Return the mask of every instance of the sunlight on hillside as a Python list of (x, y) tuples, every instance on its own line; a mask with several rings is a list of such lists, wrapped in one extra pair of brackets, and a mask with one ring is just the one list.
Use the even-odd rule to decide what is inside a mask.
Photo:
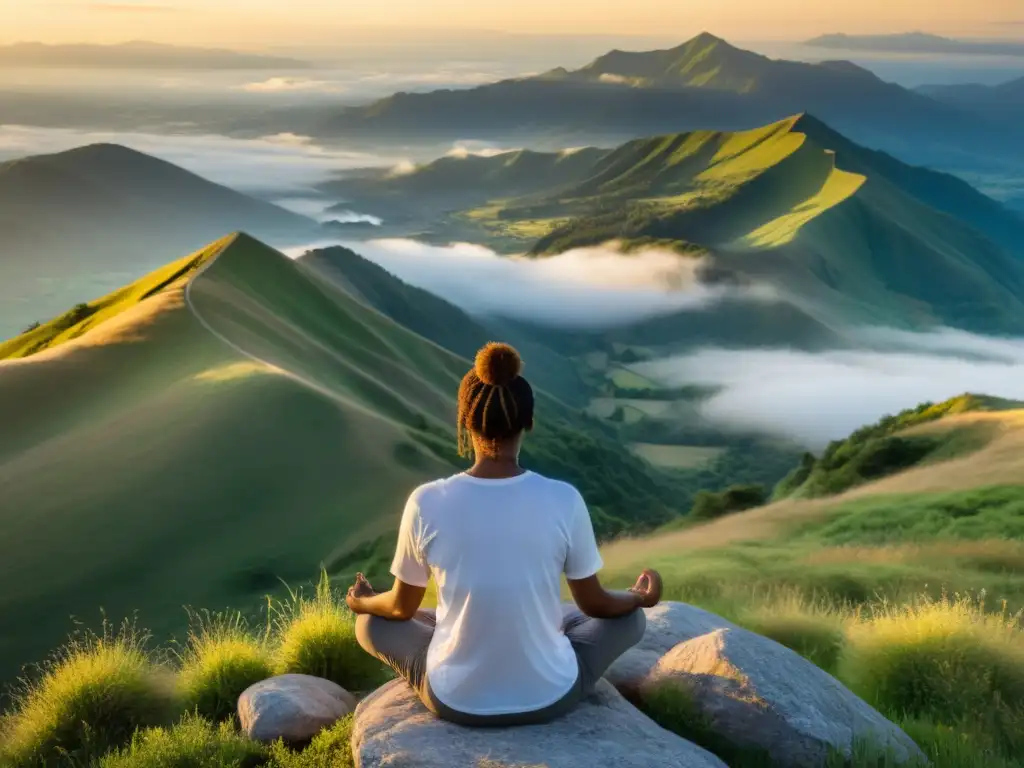
[(807, 136), (794, 130), (800, 117), (796, 116), (758, 129), (729, 134), (712, 159), (708, 168), (695, 178), (699, 181), (709, 181), (722, 180), (734, 177), (744, 178), (759, 173), (777, 164), (800, 149), (807, 140)]
[(833, 169), (818, 193), (797, 206), (790, 212), (763, 225), (742, 240), (745, 244), (760, 248), (769, 248), (782, 246), (793, 241), (802, 227), (815, 218), (853, 196), (867, 180), (866, 176)]
[(0, 360), (23, 358), (80, 337), (96, 327), (161, 292), (183, 287), (195, 272), (221, 252), (233, 238), (227, 237), (212, 244), (201, 250), (151, 273), (139, 280), (106, 296), (87, 303), (80, 304), (66, 313), (0, 345)]
[(210, 369), (199, 374), (194, 378), (198, 381), (223, 382), (235, 380), (253, 376), (280, 373), (277, 369), (267, 365), (253, 362), (238, 362)]

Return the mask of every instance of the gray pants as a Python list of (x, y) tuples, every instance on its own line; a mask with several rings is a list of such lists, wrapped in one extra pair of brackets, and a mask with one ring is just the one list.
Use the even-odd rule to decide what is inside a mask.
[(614, 619), (597, 619), (588, 617), (578, 610), (572, 610), (564, 616), (562, 630), (569, 639), (577, 657), (578, 673), (575, 685), (562, 699), (542, 709), (529, 712), (497, 715), (474, 715), (455, 711), (438, 700), (431, 689), (426, 674), (426, 656), (436, 623), (435, 611), (422, 609), (413, 620), (395, 621), (361, 614), (356, 621), (356, 637), (362, 648), (385, 663), (409, 683), (429, 710), (441, 718), (460, 725), (480, 727), (502, 727), (543, 723), (564, 715), (591, 693), (603, 674), (618, 657), (641, 640), (647, 625), (643, 610), (638, 609), (627, 615)]

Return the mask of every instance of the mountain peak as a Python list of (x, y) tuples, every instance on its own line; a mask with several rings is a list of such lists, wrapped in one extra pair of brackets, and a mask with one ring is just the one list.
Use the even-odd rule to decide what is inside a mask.
[(694, 37), (686, 43), (684, 43), (684, 47), (692, 44), (705, 45), (721, 44), (730, 45), (727, 41), (709, 32), (704, 31)]

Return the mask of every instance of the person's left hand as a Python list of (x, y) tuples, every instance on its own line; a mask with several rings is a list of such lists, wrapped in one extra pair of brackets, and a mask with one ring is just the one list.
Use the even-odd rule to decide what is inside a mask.
[(371, 597), (377, 594), (373, 588), (362, 573), (357, 573), (354, 585), (348, 589), (346, 598), (346, 602), (349, 608), (354, 613), (359, 613), (359, 601), (364, 598)]

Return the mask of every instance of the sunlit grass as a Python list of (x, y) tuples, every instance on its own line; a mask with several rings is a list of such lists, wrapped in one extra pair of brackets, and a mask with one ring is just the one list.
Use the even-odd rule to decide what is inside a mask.
[(186, 644), (179, 657), (180, 665), (179, 686), (183, 700), (188, 709), (214, 721), (223, 721), (235, 713), (240, 694), (251, 685), (271, 677), (275, 673), (272, 656), (265, 637), (256, 637), (240, 614), (192, 613), (192, 624)]
[(18, 336), (0, 345), (0, 360), (26, 357), (43, 350), (52, 348), (82, 335), (91, 329), (118, 315), (157, 293), (173, 288), (183, 286), (194, 273), (223, 250), (231, 238), (224, 238), (189, 256), (166, 265), (135, 282), (101, 298), (89, 302)]
[(328, 679), (353, 692), (370, 690), (382, 684), (389, 676), (384, 666), (363, 651), (356, 640), (354, 617), (344, 603), (344, 595), (333, 588), (325, 571), (311, 596), (292, 591), (290, 600), (273, 608), (276, 641), (275, 664), (277, 673), (300, 673)]
[(51, 661), (43, 666), (37, 679), (25, 682), (13, 710), (4, 720), (0, 754), (15, 766), (50, 765), (61, 757), (86, 762), (128, 742), (137, 728), (163, 724), (173, 717), (177, 706), (169, 673), (153, 664), (146, 648), (148, 637), (128, 623), (116, 631), (106, 627), (101, 635), (90, 635), (77, 639), (58, 652)]
[(1024, 625), (1020, 614), (986, 611), (983, 600), (945, 596), (937, 600), (923, 598), (907, 606), (880, 606), (850, 622), (839, 674), (857, 692), (886, 711), (926, 718), (945, 725), (978, 724), (1000, 745), (1011, 752), (1024, 752)]
[(95, 768), (244, 768), (266, 764), (269, 752), (267, 748), (239, 734), (233, 723), (214, 724), (196, 715), (186, 715), (178, 724), (168, 728), (161, 727), (141, 730), (135, 733), (130, 744), (123, 748), (109, 753), (95, 764)]
[(353, 717), (350, 715), (337, 722), (334, 726), (323, 731), (314, 738), (308, 747), (301, 751), (292, 751), (279, 742), (273, 745), (271, 752), (273, 756), (267, 768), (353, 768), (354, 762), (351, 746), (351, 736)]

